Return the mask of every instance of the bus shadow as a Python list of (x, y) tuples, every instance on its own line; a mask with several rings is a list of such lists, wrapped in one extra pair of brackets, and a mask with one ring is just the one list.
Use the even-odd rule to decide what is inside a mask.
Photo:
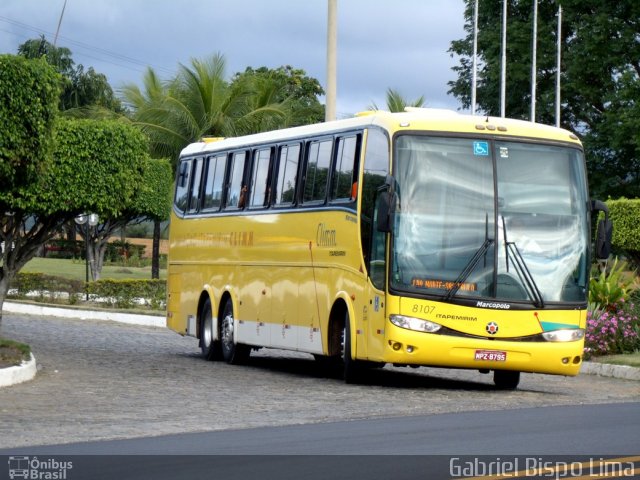
[[(378, 368), (364, 369), (359, 376), (358, 385), (373, 386), (404, 389), (437, 389), (475, 391), (490, 391), (495, 390), (494, 384), (465, 379), (445, 378), (435, 375), (430, 375), (426, 369), (402, 369), (386, 367)], [(251, 356), (245, 367), (301, 377), (327, 379), (343, 383), (341, 367), (330, 368), (311, 358), (292, 358), (257, 356)]]

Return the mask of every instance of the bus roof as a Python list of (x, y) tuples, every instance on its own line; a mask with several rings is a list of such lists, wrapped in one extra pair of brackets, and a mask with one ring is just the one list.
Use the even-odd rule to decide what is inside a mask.
[(372, 126), (380, 126), (392, 134), (398, 131), (426, 131), (480, 135), (496, 135), (508, 137), (517, 137), (543, 139), (580, 144), (578, 137), (569, 131), (551, 126), (520, 120), (495, 117), (466, 115), (450, 110), (407, 107), (404, 112), (394, 113), (382, 110), (362, 112), (351, 118), (260, 133), (238, 137), (207, 139), (189, 145), (182, 150), (181, 156), (186, 156), (239, 148), (249, 145), (274, 143), (295, 139)]

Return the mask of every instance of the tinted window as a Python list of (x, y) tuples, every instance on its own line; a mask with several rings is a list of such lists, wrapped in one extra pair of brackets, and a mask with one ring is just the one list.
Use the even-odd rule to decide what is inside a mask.
[(356, 170), (357, 160), (356, 156), (357, 146), (357, 136), (349, 136), (351, 137), (339, 138), (337, 142), (337, 149), (335, 169), (332, 174), (331, 200), (350, 200), (355, 199), (357, 192), (357, 176), (353, 175)]
[(244, 182), (244, 171), (246, 156), (246, 152), (235, 152), (232, 156), (229, 179), (229, 185), (227, 195), (227, 200), (226, 204), (227, 208), (243, 208), (244, 206), (246, 190), (246, 186)]
[(325, 200), (327, 191), (327, 179), (330, 166), (333, 140), (328, 140), (311, 142), (308, 147), (308, 152), (305, 176), (304, 187), (303, 202), (320, 202)]
[(386, 273), (385, 250), (386, 235), (375, 228), (376, 222), (374, 206), (377, 191), (384, 183), (389, 170), (389, 144), (387, 136), (381, 131), (374, 129), (369, 129), (367, 136), (364, 165), (361, 205), (361, 232), (362, 248), (366, 265), (368, 266), (369, 274), (374, 285), (384, 290)]
[(255, 154), (252, 175), (250, 201), (249, 206), (253, 208), (257, 208), (269, 205), (271, 190), (269, 183), (270, 183), (271, 148), (266, 149), (258, 150)]
[(188, 197), (191, 174), (191, 168), (192, 160), (184, 160), (179, 164), (178, 177), (176, 183), (175, 206), (179, 211), (184, 212), (188, 205)]
[(300, 153), (300, 145), (296, 144), (281, 147), (280, 151), (278, 175), (277, 179), (275, 197), (275, 205), (290, 205), (294, 202), (297, 173)]
[(204, 192), (203, 210), (219, 210), (221, 205), (223, 188), (224, 176), (226, 160), (226, 155), (217, 155), (219, 156), (209, 158), (207, 169)]
[(190, 192), (190, 198), (188, 212), (193, 213), (197, 212), (199, 206), (200, 192), (202, 174), (203, 158), (199, 158), (194, 161), (193, 167), (192, 178), (193, 178)]

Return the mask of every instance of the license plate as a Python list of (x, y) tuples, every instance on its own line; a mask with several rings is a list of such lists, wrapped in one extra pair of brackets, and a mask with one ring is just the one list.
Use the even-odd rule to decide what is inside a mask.
[(503, 351), (485, 350), (475, 350), (475, 361), (485, 361), (506, 362), (507, 352)]

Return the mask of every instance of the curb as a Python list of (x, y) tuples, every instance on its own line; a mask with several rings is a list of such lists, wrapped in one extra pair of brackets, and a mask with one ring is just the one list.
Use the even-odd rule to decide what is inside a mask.
[(0, 369), (0, 388), (10, 386), (32, 380), (36, 376), (37, 370), (35, 358), (32, 353), (29, 361), (23, 361), (21, 365)]
[(581, 369), (581, 373), (586, 374), (623, 379), (640, 381), (640, 368), (635, 367), (593, 362), (583, 362)]
[(133, 314), (100, 310), (82, 310), (70, 308), (45, 306), (12, 302), (4, 302), (3, 310), (8, 313), (17, 313), (79, 319), (86, 320), (113, 321), (121, 323), (136, 325), (166, 328), (166, 320), (164, 316), (140, 314)]

